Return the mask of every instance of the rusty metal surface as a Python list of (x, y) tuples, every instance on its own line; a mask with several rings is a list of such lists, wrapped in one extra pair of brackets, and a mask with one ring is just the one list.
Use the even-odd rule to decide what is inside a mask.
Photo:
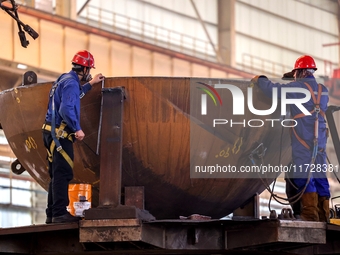
[(144, 194), (144, 187), (125, 187), (124, 192), (124, 204), (128, 206), (134, 206), (142, 210), (144, 210), (144, 199), (145, 201)]
[(76, 223), (52, 224), (43, 224), (24, 226), (20, 227), (6, 228), (0, 228), (0, 235), (7, 235), (18, 234), (31, 233), (44, 232), (55, 231), (73, 229), (78, 229), (79, 225), (77, 222)]
[(80, 235), (79, 233), (80, 242), (106, 242), (137, 241), (141, 241), (142, 224), (139, 220), (133, 219), (127, 219), (123, 220), (120, 219), (116, 220), (85, 220), (80, 223)]
[(23, 227), (4, 229), (0, 229), (0, 254), (84, 254), (339, 254), (339, 239), (340, 227), (318, 222), (271, 220), (243, 221), (219, 220), (196, 221), (190, 220), (160, 220), (146, 223), (135, 219), (118, 219), (114, 220), (83, 220), (78, 223), (65, 224), (34, 225), (27, 227)]
[[(250, 222), (239, 222), (230, 228), (226, 230), (227, 247), (231, 249), (250, 246), (262, 245), (279, 242), (287, 243), (297, 243), (326, 244), (326, 224), (322, 222), (293, 221), (275, 220), (264, 220), (266, 221)], [(266, 229), (266, 232), (261, 230)]]
[[(218, 218), (227, 215), (256, 193), (261, 193), (264, 189), (261, 179), (190, 179), (190, 78), (154, 77), (120, 77), (105, 79), (105, 88), (124, 87), (130, 97), (124, 102), (122, 176), (122, 188), (129, 186), (145, 186), (145, 208), (158, 219), (177, 218), (181, 215), (186, 216), (196, 213)], [(44, 120), (49, 90), (52, 83), (45, 83), (15, 88), (0, 94), (0, 120), (6, 136), (13, 151), (25, 168), (40, 185), (46, 189), (49, 182), (46, 160), (46, 154), (42, 141), (41, 127)], [(81, 126), (86, 135), (84, 141), (75, 143), (75, 165), (73, 182), (82, 183), (89, 183), (93, 185), (93, 206), (98, 206), (98, 198), (100, 170), (100, 157), (96, 154), (100, 118), (101, 88), (98, 83), (81, 101)], [(267, 149), (264, 163), (279, 164), (278, 140), (281, 134), (282, 128), (274, 128), (249, 130), (240, 128), (236, 132), (226, 129), (222, 138), (204, 129), (196, 129), (200, 141), (209, 153), (217, 153), (210, 148), (221, 148), (227, 145), (233, 145), (237, 137), (243, 137), (243, 144), (239, 154), (229, 158), (230, 164), (239, 165), (244, 163), (257, 142), (265, 142)], [(283, 139), (281, 161), (283, 165), (290, 161), (290, 150), (289, 131), (282, 134)], [(257, 90), (254, 100), (260, 105), (260, 109), (268, 109), (272, 102)], [(233, 85), (234, 80), (220, 80)], [(241, 83), (244, 88), (248, 86), (247, 82)], [(201, 80), (207, 83), (207, 78)], [(211, 79), (214, 84), (217, 79)]]
[(228, 250), (242, 249), (261, 250), (263, 246), (268, 250), (277, 251), (295, 249), (309, 245), (313, 245), (326, 244), (326, 224), (319, 222), (305, 222), (270, 220), (244, 221), (231, 221), (211, 220), (207, 221), (175, 220), (169, 221), (165, 220), (146, 223), (139, 222), (134, 220), (96, 220), (88, 221), (86, 220), (80, 223), (80, 238), (81, 242), (89, 242), (93, 241), (101, 243), (123, 241), (140, 241), (165, 250), (181, 250), (185, 251), (196, 250), (213, 250), (222, 252)]
[(100, 183), (99, 206), (111, 206), (115, 207), (121, 204), (122, 157), (123, 124), (124, 89), (120, 88), (107, 88), (102, 90), (102, 95), (101, 114), (102, 121), (100, 125), (100, 156)]
[(105, 219), (130, 219), (143, 218), (139, 216), (141, 211), (137, 208), (133, 206), (121, 205), (117, 205), (119, 206), (99, 206), (95, 208), (91, 208), (87, 210), (84, 211), (85, 218), (86, 220)]
[(22, 227), (8, 228), (0, 228), (0, 254), (48, 254), (57, 253), (57, 254), (83, 251), (83, 247), (79, 242), (79, 223), (69, 223), (67, 224), (54, 224), (34, 225)]
[(0, 91), (6, 90), (12, 88), (21, 84), (22, 82), (22, 75), (18, 73), (14, 73), (10, 72), (7, 70), (0, 70), (0, 75), (1, 79), (0, 86)]

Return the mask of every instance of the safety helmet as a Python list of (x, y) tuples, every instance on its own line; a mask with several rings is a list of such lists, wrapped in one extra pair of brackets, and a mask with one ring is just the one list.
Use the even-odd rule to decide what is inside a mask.
[(297, 69), (312, 69), (317, 70), (316, 65), (314, 60), (311, 56), (305, 55), (303, 55), (296, 60), (293, 71)]
[(72, 63), (87, 67), (94, 68), (95, 68), (94, 64), (94, 60), (93, 55), (89, 52), (85, 50), (81, 50), (83, 51), (78, 51), (74, 56), (72, 60)]

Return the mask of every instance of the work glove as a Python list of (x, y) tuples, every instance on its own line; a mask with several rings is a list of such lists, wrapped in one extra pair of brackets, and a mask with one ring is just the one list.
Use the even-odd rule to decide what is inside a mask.
[(261, 78), (266, 78), (267, 80), (267, 77), (263, 75), (258, 75), (254, 77), (253, 77), (250, 82), (250, 87), (253, 87), (258, 84), (258, 79)]
[(294, 80), (294, 71), (289, 72), (285, 73), (284, 72), (282, 79), (285, 80)]

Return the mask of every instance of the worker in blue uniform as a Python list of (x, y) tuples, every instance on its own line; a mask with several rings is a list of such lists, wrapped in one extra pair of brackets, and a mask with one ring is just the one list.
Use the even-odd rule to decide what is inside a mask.
[[(101, 73), (97, 74), (92, 78), (90, 74), (91, 68), (94, 68), (94, 58), (90, 52), (84, 50), (76, 53), (72, 60), (72, 70), (68, 73), (62, 74), (56, 81), (52, 87), (49, 96), (48, 108), (43, 126), (43, 139), (48, 155), (48, 159), (49, 173), (51, 180), (49, 184), (46, 214), (46, 223), (53, 223), (74, 222), (79, 220), (79, 217), (72, 216), (66, 209), (69, 204), (68, 189), (68, 184), (73, 178), (73, 163), (74, 157), (73, 142), (83, 140), (85, 135), (80, 125), (80, 100), (92, 87), (96, 83), (100, 82), (105, 78)], [(81, 86), (81, 82), (86, 83)]]
[[(257, 85), (268, 97), (272, 97), (272, 92), (273, 88), (278, 88), (278, 97), (281, 98), (281, 88), (302, 88), (310, 91), (312, 97), (309, 101), (302, 104), (312, 115), (306, 115), (294, 104), (290, 104), (290, 112), (296, 124), (292, 129), (291, 136), (292, 155), (293, 165), (292, 170), (293, 182), (302, 194), (301, 199), (301, 219), (311, 221), (320, 221), (327, 222), (329, 219), (329, 200), (330, 196), (329, 185), (327, 177), (326, 146), (327, 136), (327, 130), (325, 116), (328, 103), (328, 91), (326, 87), (317, 83), (313, 74), (317, 69), (314, 59), (311, 56), (305, 55), (300, 57), (296, 60), (294, 68), (290, 74), (295, 79), (287, 84), (274, 83), (264, 76), (256, 76), (252, 79), (252, 83)], [(286, 98), (293, 99), (303, 98), (307, 95), (303, 93), (287, 93)]]

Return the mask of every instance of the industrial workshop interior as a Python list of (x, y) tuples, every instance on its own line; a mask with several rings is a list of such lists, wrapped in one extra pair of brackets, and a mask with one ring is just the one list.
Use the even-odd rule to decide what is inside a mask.
[[(340, 0), (0, 0), (1, 40), (0, 69), (0, 172), (0, 254), (132, 254), (263, 254), (314, 254), (340, 254), (340, 205), (340, 147), (339, 143), (340, 123)], [(330, 190), (329, 204), (333, 221), (327, 223), (313, 222), (306, 223), (293, 217), (291, 205), (287, 199), (285, 173), (279, 174), (268, 183), (260, 177), (257, 181), (232, 179), (206, 177), (192, 178), (189, 167), (196, 152), (202, 158), (215, 152), (217, 159), (227, 158), (238, 164), (251, 164), (256, 149), (257, 164), (267, 162), (289, 163), (291, 133), (282, 131), (285, 127), (261, 129), (250, 125), (235, 132), (236, 139), (214, 133), (203, 125), (203, 107), (198, 117), (193, 117), (195, 103), (189, 102), (194, 94), (205, 91), (209, 109), (217, 109), (226, 103), (232, 110), (232, 100), (221, 100), (211, 84), (235, 82), (245, 91), (255, 76), (262, 75), (281, 83), (290, 82), (282, 79), (283, 75), (293, 70), (295, 61), (303, 55), (312, 56), (316, 64), (315, 78), (328, 89), (331, 121), (327, 118), (329, 132), (326, 150), (328, 163), (332, 168), (327, 174)], [(78, 223), (64, 224), (45, 224), (49, 177), (41, 129), (46, 112), (49, 89), (59, 76), (70, 71), (72, 58), (80, 50), (88, 50), (95, 58), (95, 68), (91, 69), (92, 76), (100, 72), (106, 79), (87, 93), (96, 95), (82, 98), (81, 122), (86, 135), (83, 141), (75, 142), (75, 176), (69, 185), (80, 189), (86, 186), (86, 203), (89, 214)], [(150, 223), (140, 223), (129, 218), (124, 224), (125, 209), (119, 210), (122, 219), (114, 217), (103, 223), (106, 216), (101, 210), (107, 203), (122, 206), (141, 206), (136, 218)], [(271, 237), (265, 228), (282, 230), (282, 237)], [(105, 124), (114, 123), (121, 133), (118, 138)], [(114, 176), (103, 170), (105, 165), (118, 171)], [(113, 158), (105, 144), (118, 151)], [(57, 247), (52, 247), (54, 233), (58, 236)], [(221, 146), (223, 138), (231, 147), (225, 148)], [(70, 210), (74, 201), (70, 187)], [(112, 195), (108, 195), (112, 186), (115, 190)], [(114, 136), (104, 140), (105, 134)], [(63, 244), (72, 240), (75, 244)], [(66, 241), (63, 236), (72, 236)], [(196, 140), (191, 136), (199, 134)]]

